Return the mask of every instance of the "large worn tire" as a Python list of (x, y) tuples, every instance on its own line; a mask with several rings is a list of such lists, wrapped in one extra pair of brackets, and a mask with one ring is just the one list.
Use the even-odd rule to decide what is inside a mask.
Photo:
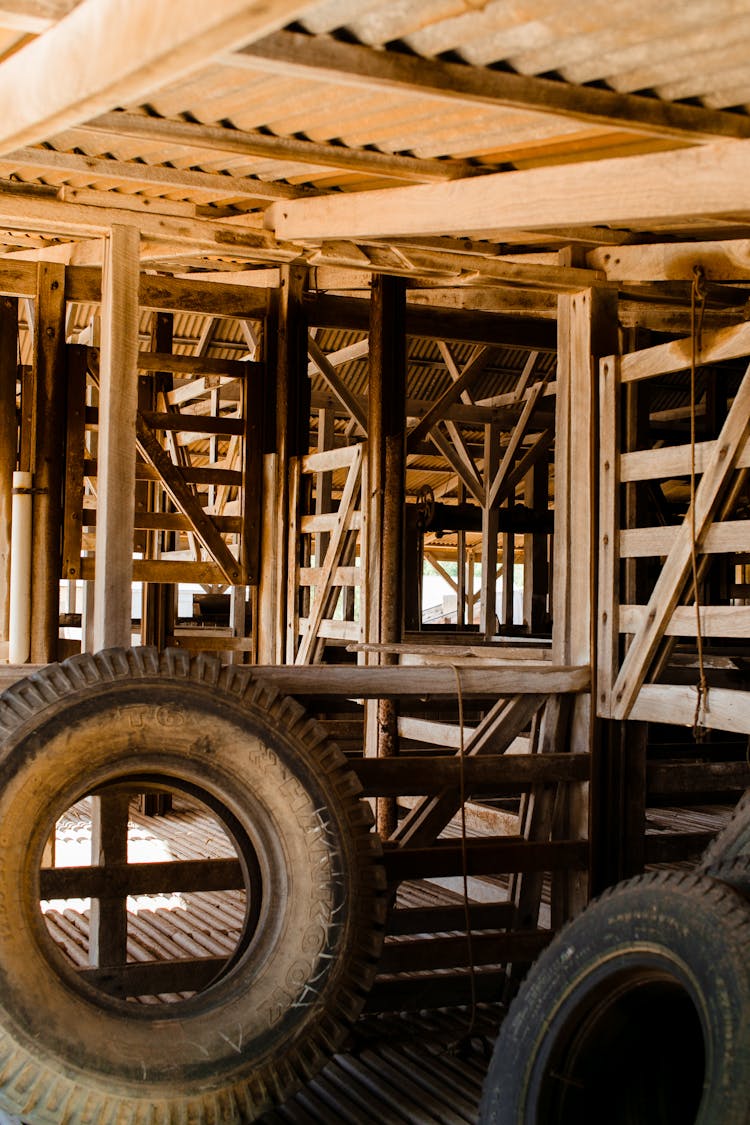
[(750, 1119), (750, 912), (746, 901), (729, 887), (705, 877), (661, 872), (622, 883), (597, 900), (559, 934), (529, 973), (503, 1023), (488, 1072), (480, 1114), (481, 1125), (745, 1125)]
[[(136, 649), (110, 650), (47, 667), (11, 688), (0, 700), (0, 1108), (31, 1122), (82, 1125), (222, 1125), (251, 1121), (313, 1074), (342, 1042), (363, 1004), (382, 946), (385, 882), (368, 806), (357, 798), (359, 785), (342, 756), (296, 702), (260, 687), (249, 668), (221, 667), (214, 659)], [(202, 793), (229, 811), (256, 851), (263, 888), (260, 916), (248, 943), (226, 973), (203, 991), (174, 1005), (145, 1006), (112, 997), (82, 981), (48, 937), (39, 904), (39, 869), (45, 837), (57, 817), (83, 795), (127, 777)]]
[(703, 872), (707, 871), (711, 866), (750, 854), (750, 790), (747, 790), (740, 799), (730, 819), (705, 850), (697, 869)]

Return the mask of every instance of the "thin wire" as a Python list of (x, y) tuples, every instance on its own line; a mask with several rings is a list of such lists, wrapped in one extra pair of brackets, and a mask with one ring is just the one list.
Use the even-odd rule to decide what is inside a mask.
[(691, 563), (696, 624), (696, 633), (699, 673), (695, 713), (693, 723), (693, 734), (697, 742), (705, 738), (705, 729), (701, 722), (705, 711), (708, 689), (705, 672), (698, 573), (698, 558), (696, 528), (696, 375), (698, 356), (701, 349), (701, 339), (706, 296), (704, 287), (705, 277), (702, 267), (694, 265), (691, 289), (691, 357), (690, 380), (690, 501)]

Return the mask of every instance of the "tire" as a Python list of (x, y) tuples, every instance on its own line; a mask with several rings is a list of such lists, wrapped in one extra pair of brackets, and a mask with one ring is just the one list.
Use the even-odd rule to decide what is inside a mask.
[(750, 790), (747, 790), (740, 799), (730, 819), (706, 849), (697, 866), (697, 870), (704, 872), (713, 865), (746, 855), (750, 855)]
[[(359, 784), (340, 752), (294, 700), (279, 696), (253, 679), (252, 668), (222, 667), (215, 659), (143, 648), (79, 656), (37, 672), (0, 696), (0, 855), (0, 1108), (31, 1122), (82, 1125), (220, 1125), (252, 1121), (314, 1074), (342, 1043), (362, 1007), (380, 956), (385, 913), (385, 878), (368, 805), (358, 799)], [(45, 840), (56, 818), (86, 793), (126, 779), (196, 792), (228, 811), (231, 823), (252, 842), (264, 889), (257, 923), (226, 972), (203, 991), (174, 1005), (137, 1005), (103, 992), (82, 979), (49, 939), (40, 908), (40, 863)]]
[(480, 1112), (481, 1125), (740, 1125), (750, 1122), (750, 958), (750, 911), (745, 900), (732, 889), (706, 877), (660, 871), (619, 885), (594, 902), (559, 934), (529, 972), (502, 1025), (487, 1075)]

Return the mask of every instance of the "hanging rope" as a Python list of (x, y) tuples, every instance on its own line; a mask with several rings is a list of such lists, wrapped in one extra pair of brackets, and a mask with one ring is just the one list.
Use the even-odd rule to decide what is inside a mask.
[(691, 356), (690, 379), (690, 495), (691, 563), (696, 624), (696, 634), (699, 674), (693, 732), (696, 741), (702, 741), (705, 736), (705, 728), (701, 721), (705, 711), (708, 689), (705, 673), (699, 585), (695, 503), (696, 497), (696, 372), (700, 351), (706, 298), (705, 275), (702, 267), (696, 265), (693, 269), (693, 276), (691, 288)]

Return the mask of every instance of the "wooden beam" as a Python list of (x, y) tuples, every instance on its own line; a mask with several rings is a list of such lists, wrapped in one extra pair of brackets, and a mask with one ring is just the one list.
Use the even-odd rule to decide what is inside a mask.
[(434, 425), (443, 418), (445, 409), (459, 400), (462, 392), (468, 388), (477, 376), (483, 372), (488, 365), (494, 353), (492, 348), (484, 347), (477, 350), (461, 371), (460, 378), (452, 383), (419, 422), (409, 432), (407, 436), (407, 447), (410, 452), (414, 450), (419, 442), (426, 436)]
[(453, 183), (403, 188), (272, 204), (270, 218), (280, 239), (333, 239), (384, 238), (411, 235), (491, 235), (499, 238), (521, 227), (529, 231), (584, 224), (640, 226), (683, 218), (719, 219), (750, 211), (750, 143), (739, 141), (735, 144), (719, 143), (702, 148), (495, 174)]
[(16, 413), (16, 389), (18, 370), (18, 299), (11, 297), (1, 297), (0, 302), (0, 462), (3, 466), (0, 482), (0, 641), (7, 641), (9, 637), (10, 607), (9, 603), (10, 585), (11, 522), (13, 472), (17, 462), (18, 427)]
[[(366, 413), (355, 396), (349, 389), (338, 374), (333, 366), (312, 335), (308, 335), (308, 341), (307, 348), (312, 367), (319, 373), (332, 393), (345, 410), (355, 422), (359, 433), (363, 435), (367, 435), (367, 420)], [(369, 352), (369, 341), (366, 348)]]
[[(697, 701), (697, 687), (693, 685), (653, 684), (643, 684), (630, 712), (631, 720), (672, 724), (689, 727), (693, 727)], [(750, 692), (721, 688), (711, 687), (701, 709), (701, 722), (706, 728), (724, 730), (742, 734), (750, 734)]]
[(65, 436), (64, 427), (66, 392), (64, 376), (65, 314), (65, 284), (64, 267), (52, 264), (40, 264), (35, 314), (33, 355), (35, 390), (35, 435), (33, 457), (34, 487), (33, 503), (32, 556), (34, 561), (31, 590), (31, 660), (56, 660), (59, 629), (59, 585), (61, 573), (62, 480)]
[[(148, 0), (130, 0), (126, 6), (116, 0), (84, 0), (64, 20), (1, 64), (0, 71), (0, 102), (8, 108), (0, 127), (0, 149), (4, 151), (45, 139), (93, 115), (118, 105), (143, 103), (154, 92), (205, 67), (213, 56), (267, 33), (302, 14), (311, 4), (295, 0), (273, 0), (271, 4), (250, 3), (245, 0), (217, 0), (208, 6), (201, 0), (182, 0), (178, 20), (171, 5), (155, 4)], [(34, 74), (34, 97), (18, 98), (18, 90), (26, 88), (29, 74)]]
[(264, 70), (289, 77), (318, 80), (373, 90), (387, 90), (436, 99), (436, 114), (446, 105), (501, 106), (567, 117), (641, 134), (702, 140), (720, 137), (750, 138), (750, 121), (741, 115), (690, 105), (669, 103), (658, 99), (511, 72), (417, 57), (411, 54), (359, 46), (327, 37), (281, 31), (241, 49), (224, 60), (236, 68), (244, 59), (252, 70)]
[(99, 649), (115, 645), (129, 647), (131, 642), (131, 618), (136, 441), (138, 321), (139, 235), (132, 226), (114, 226), (109, 237), (102, 286), (102, 335), (100, 359), (100, 410), (97, 494), (98, 512), (94, 612), (94, 648)]
[(750, 239), (671, 243), (659, 243), (618, 247), (600, 247), (586, 254), (590, 268), (603, 271), (608, 280), (621, 282), (692, 281), (694, 268), (699, 265), (704, 271), (707, 281), (716, 282), (750, 280)]
[(417, 183), (438, 183), (466, 177), (476, 173), (476, 166), (462, 160), (430, 160), (379, 152), (371, 149), (354, 149), (341, 145), (325, 144), (292, 137), (273, 136), (266, 133), (245, 131), (216, 125), (205, 125), (122, 112), (104, 114), (80, 126), (80, 132), (110, 134), (171, 145), (182, 145), (191, 149), (202, 149), (309, 165), (312, 169), (329, 167)]
[[(185, 193), (192, 198), (197, 193), (208, 202), (240, 200), (262, 204), (281, 199), (299, 198), (308, 194), (307, 190), (280, 183), (260, 181), (249, 178), (172, 168), (163, 165), (124, 161), (103, 157), (96, 157), (45, 148), (26, 147), (9, 152), (0, 158), (0, 168), (5, 179), (20, 169), (33, 169), (40, 173), (54, 172), (77, 177), (88, 177), (93, 182), (121, 186), (123, 182), (141, 187)], [(161, 201), (154, 201), (152, 206), (157, 207)], [(102, 202), (106, 202), (106, 195), (102, 193)]]
[[(139, 305), (145, 309), (191, 312), (214, 316), (244, 319), (262, 319), (268, 314), (270, 300), (269, 290), (226, 282), (207, 282), (199, 274), (191, 279), (163, 276), (141, 273), (138, 294)], [(66, 295), (69, 301), (96, 305), (101, 299), (101, 270), (95, 267), (73, 266), (66, 269)], [(20, 265), (4, 263), (0, 267), (0, 291), (16, 292), (25, 296), (26, 274)], [(18, 288), (12, 289), (15, 277)]]

